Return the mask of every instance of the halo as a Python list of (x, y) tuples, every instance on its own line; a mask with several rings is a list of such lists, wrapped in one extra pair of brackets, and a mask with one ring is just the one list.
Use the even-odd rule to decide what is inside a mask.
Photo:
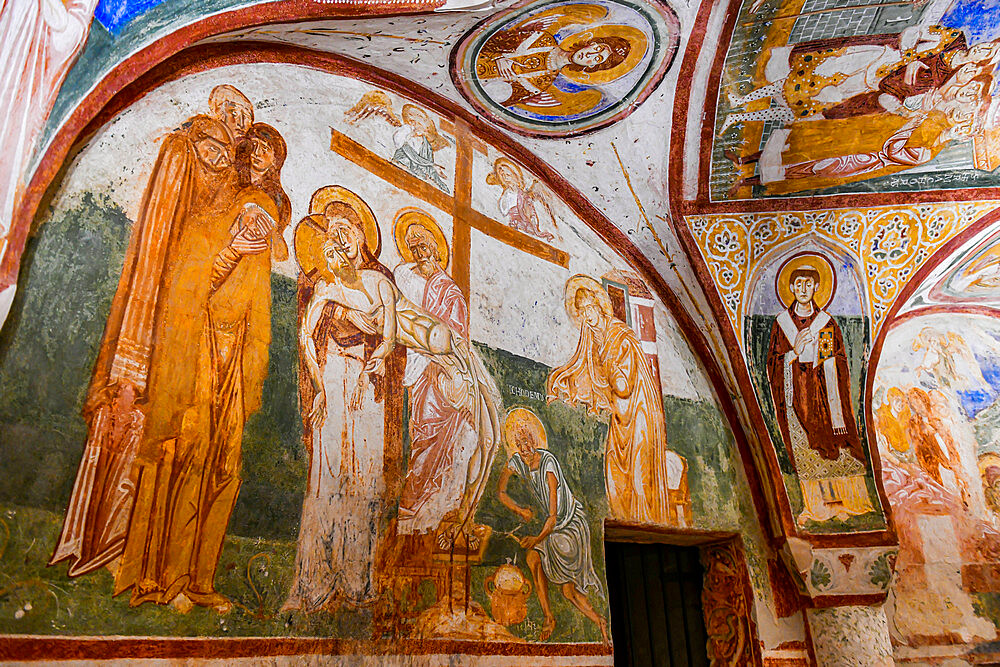
[(499, 179), (499, 167), (505, 165), (516, 173), (521, 183), (523, 189), (524, 175), (519, 165), (518, 165), (510, 159), (504, 156), (500, 156), (493, 162), (490, 174), (486, 178), (487, 184), (492, 185), (503, 186)]
[(294, 245), (297, 262), (306, 276), (320, 275), (327, 279), (332, 278), (322, 247), (326, 241), (327, 227), (323, 212), (327, 205), (334, 202), (343, 202), (358, 213), (364, 228), (366, 245), (373, 256), (378, 257), (381, 250), (381, 234), (373, 213), (368, 205), (354, 193), (341, 186), (327, 186), (315, 191), (310, 203), (310, 215), (306, 216), (295, 228)]
[(442, 229), (428, 213), (416, 207), (406, 207), (398, 211), (394, 220), (394, 236), (397, 249), (404, 262), (411, 264), (414, 260), (412, 253), (405, 242), (405, 236), (408, 229), (413, 225), (417, 225), (429, 231), (435, 240), (441, 259), (442, 268), (447, 269), (450, 258), (448, 243)]
[(831, 300), (836, 288), (836, 274), (830, 261), (822, 255), (807, 252), (796, 255), (786, 260), (777, 273), (775, 280), (776, 295), (786, 308), (792, 305), (795, 299), (789, 287), (789, 278), (792, 272), (800, 268), (811, 268), (820, 274), (820, 282), (814, 295), (814, 301), (817, 307), (821, 309), (825, 308)]
[(381, 234), (375, 216), (368, 204), (356, 194), (342, 186), (326, 186), (316, 191), (310, 200), (310, 213), (322, 216), (327, 204), (335, 202), (344, 202), (358, 213), (363, 225), (368, 249), (375, 258), (379, 257), (381, 250)]
[(574, 324), (579, 324), (580, 316), (575, 304), (576, 294), (581, 289), (585, 289), (595, 294), (605, 313), (613, 313), (613, 306), (609, 296), (601, 283), (591, 277), (581, 274), (576, 274), (567, 281), (565, 289), (565, 309)]
[(583, 43), (598, 38), (612, 36), (626, 39), (630, 44), (630, 51), (622, 63), (609, 69), (594, 72), (576, 71), (566, 69), (562, 71), (563, 75), (573, 80), (590, 85), (607, 83), (625, 75), (634, 69), (646, 54), (648, 47), (648, 38), (642, 31), (634, 27), (620, 24), (609, 24), (595, 27), (568, 37), (559, 44), (560, 48), (569, 51), (573, 51)]
[(981, 478), (985, 478), (986, 471), (990, 467), (1000, 467), (1000, 454), (990, 452), (982, 455), (978, 458), (978, 467)]
[(544, 426), (538, 416), (528, 408), (516, 407), (509, 410), (506, 416), (504, 425), (505, 447), (509, 456), (518, 451), (515, 442), (516, 430), (522, 425), (528, 428), (535, 437), (536, 448), (547, 448), (547, 437)]

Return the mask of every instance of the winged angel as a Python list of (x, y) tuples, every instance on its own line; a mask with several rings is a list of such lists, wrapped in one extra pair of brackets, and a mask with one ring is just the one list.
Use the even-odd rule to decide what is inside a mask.
[(600, 86), (621, 78), (634, 69), (646, 53), (648, 39), (642, 31), (627, 25), (598, 23), (609, 14), (604, 6), (596, 4), (569, 4), (541, 11), (489, 37), (476, 56), (476, 75), (488, 95), (500, 104), (547, 116), (576, 116), (592, 111), (605, 98)]
[(384, 92), (376, 90), (364, 94), (358, 102), (344, 114), (346, 120), (350, 125), (369, 118), (381, 118), (397, 129), (393, 133), (394, 154), (392, 160), (415, 176), (432, 183), (447, 193), (451, 192), (444, 179), (446, 172), (445, 168), (435, 162), (434, 153), (450, 145), (451, 141), (440, 133), (429, 113), (414, 104), (404, 104), (398, 117), (395, 113), (390, 100)]

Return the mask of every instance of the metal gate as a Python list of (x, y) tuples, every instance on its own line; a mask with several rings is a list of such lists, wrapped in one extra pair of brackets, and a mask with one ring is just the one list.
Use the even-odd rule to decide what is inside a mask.
[(703, 572), (697, 547), (683, 547), (660, 544), (643, 544), (608, 542), (605, 546), (615, 667), (708, 667), (705, 629), (702, 607)]

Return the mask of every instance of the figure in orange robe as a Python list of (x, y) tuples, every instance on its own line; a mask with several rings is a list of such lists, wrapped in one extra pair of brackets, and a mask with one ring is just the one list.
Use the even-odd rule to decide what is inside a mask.
[(115, 579), (115, 595), (133, 588), (131, 604), (171, 602), (183, 612), (193, 602), (227, 612), (231, 604), (214, 590), (214, 575), (228, 523), (238, 492), (242, 435), (246, 418), (259, 408), (270, 340), (270, 262), (272, 233), (282, 218), (279, 201), (259, 186), (276, 181), (286, 151), (280, 137), (243, 154), (246, 163), (233, 168), (233, 133), (218, 119), (198, 115), (166, 139), (146, 191), (92, 381), (88, 405), (103, 406), (109, 393), (118, 396), (134, 386), (137, 408), (144, 418), (129, 480), (133, 487), (125, 501), (135, 502), (118, 547), (108, 552), (122, 555)]
[[(191, 207), (213, 198), (220, 185), (233, 177), (228, 152), (231, 141), (237, 138), (240, 187), (254, 185), (272, 197), (281, 212), (280, 226), (287, 225), (289, 209), (277, 176), (285, 154), (284, 142), (271, 127), (259, 123), (253, 128), (267, 135), (268, 142), (246, 134), (253, 120), (253, 107), (248, 98), (231, 85), (218, 85), (212, 90), (208, 100), (213, 116), (226, 127), (209, 124), (204, 117), (194, 117), (164, 140), (140, 210), (82, 412), (88, 424), (88, 437), (65, 518), (63, 529), (50, 564), (69, 559), (68, 576), (79, 576), (108, 565), (115, 571), (115, 560), (122, 554), (135, 497), (134, 464), (146, 418), (145, 405), (154, 333), (152, 323), (158, 307), (158, 295), (174, 241), (172, 235)], [(284, 250), (284, 242), (278, 239), (276, 250)], [(197, 164), (209, 165), (199, 171)], [(205, 176), (219, 172), (218, 177)]]
[[(548, 402), (558, 399), (586, 405), (594, 411), (608, 410), (611, 414), (607, 444), (605, 468), (608, 499), (613, 518), (633, 521), (668, 523), (668, 493), (671, 486), (668, 479), (680, 480), (682, 459), (667, 451), (665, 424), (659, 387), (636, 335), (625, 323), (614, 317), (610, 300), (599, 283), (582, 275), (571, 280), (567, 296), (567, 308), (572, 318), (580, 321), (580, 338), (575, 352), (567, 364), (552, 371), (547, 382)], [(573, 280), (587, 280), (574, 290)]]

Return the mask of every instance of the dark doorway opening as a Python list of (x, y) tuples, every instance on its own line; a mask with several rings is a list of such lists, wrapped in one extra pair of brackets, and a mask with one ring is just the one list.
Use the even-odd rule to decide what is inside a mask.
[(662, 544), (647, 544), (607, 542), (605, 546), (615, 667), (708, 667), (707, 640), (702, 607), (703, 572), (697, 547), (685, 547)]

